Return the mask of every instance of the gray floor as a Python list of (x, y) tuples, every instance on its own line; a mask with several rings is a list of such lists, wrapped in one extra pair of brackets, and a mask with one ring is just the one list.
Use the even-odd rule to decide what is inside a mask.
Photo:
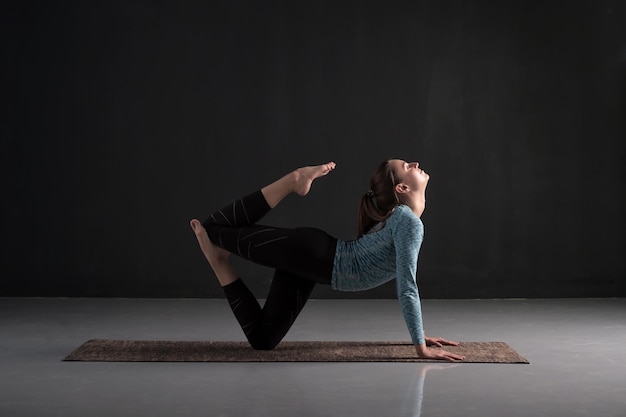
[[(506, 341), (532, 363), (528, 365), (478, 364), (326, 364), (96, 363), (62, 362), (63, 357), (89, 338), (167, 339), (172, 340), (244, 340), (224, 300), (30, 299), (0, 298), (0, 416), (276, 416), (525, 416), (626, 416), (626, 299), (423, 301), (423, 308), (427, 333), (467, 341)], [(396, 300), (311, 300), (289, 334), (288, 340), (407, 340), (408, 336)]]

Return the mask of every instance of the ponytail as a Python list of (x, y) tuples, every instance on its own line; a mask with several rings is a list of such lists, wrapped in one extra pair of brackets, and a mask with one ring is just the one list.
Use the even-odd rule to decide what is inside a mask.
[(360, 237), (372, 230), (377, 224), (381, 223), (381, 229), (386, 221), (386, 220), (392, 213), (395, 207), (400, 203), (398, 197), (395, 192), (395, 176), (392, 168), (387, 159), (379, 164), (370, 180), (370, 190), (362, 196), (360, 204), (357, 222), (358, 222), (358, 236)]

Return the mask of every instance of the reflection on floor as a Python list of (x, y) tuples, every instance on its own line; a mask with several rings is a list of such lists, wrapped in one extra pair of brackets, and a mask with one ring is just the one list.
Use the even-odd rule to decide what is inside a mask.
[[(107, 338), (179, 340), (243, 340), (243, 336), (224, 300), (136, 299), (0, 299), (0, 416), (9, 416), (267, 416), (525, 416), (626, 416), (626, 299), (541, 300), (423, 300), (426, 333), (463, 341), (505, 341), (530, 361), (531, 365), (476, 364), (312, 363), (92, 363), (61, 362), (63, 357), (89, 338)], [(311, 300), (288, 336), (288, 340), (409, 340), (396, 300)]]

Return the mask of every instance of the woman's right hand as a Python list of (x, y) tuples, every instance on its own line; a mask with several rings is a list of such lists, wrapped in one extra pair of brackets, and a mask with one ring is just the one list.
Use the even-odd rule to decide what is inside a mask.
[(464, 360), (466, 357), (459, 355), (440, 349), (432, 349), (426, 346), (426, 344), (418, 344), (420, 345), (415, 345), (416, 347), (417, 354), (420, 358), (427, 359), (444, 360), (452, 362), (457, 361)]

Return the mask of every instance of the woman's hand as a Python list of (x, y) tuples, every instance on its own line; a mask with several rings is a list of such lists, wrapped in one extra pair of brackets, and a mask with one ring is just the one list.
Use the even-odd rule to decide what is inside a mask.
[(432, 349), (428, 348), (426, 344), (420, 344), (416, 346), (417, 353), (420, 358), (427, 359), (444, 360), (452, 362), (459, 360), (464, 360), (466, 357), (459, 355), (440, 349)]
[(439, 337), (425, 337), (426, 345), (428, 346), (432, 346), (441, 347), (444, 345), (451, 346), (455, 346), (459, 345), (459, 342), (447, 340), (443, 338)]

